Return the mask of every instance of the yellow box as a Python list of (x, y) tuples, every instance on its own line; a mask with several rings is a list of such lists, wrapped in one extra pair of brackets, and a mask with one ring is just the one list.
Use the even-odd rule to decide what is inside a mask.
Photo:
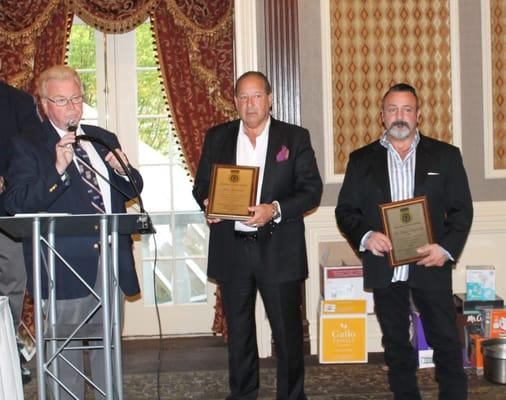
[(366, 310), (367, 304), (366, 300), (332, 300), (330, 301), (320, 300), (319, 313), (319, 359), (320, 363), (364, 363), (368, 361), (367, 344), (367, 317)]

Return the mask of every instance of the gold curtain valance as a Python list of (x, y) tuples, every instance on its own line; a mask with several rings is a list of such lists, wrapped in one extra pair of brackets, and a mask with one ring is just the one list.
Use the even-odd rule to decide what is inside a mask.
[(67, 0), (73, 12), (89, 25), (102, 32), (111, 34), (124, 33), (132, 30), (145, 21), (154, 11), (160, 0)]
[(225, 0), (213, 0), (205, 2), (197, 1), (165, 0), (166, 6), (173, 16), (177, 25), (181, 26), (195, 34), (202, 35), (213, 35), (227, 28), (227, 24), (229, 24), (233, 10), (233, 1), (228, 1), (224, 7)]
[(1, 42), (8, 45), (16, 45), (20, 42), (25, 42), (32, 41), (34, 37), (39, 36), (41, 31), (46, 28), (47, 25), (51, 20), (59, 5), (62, 0), (43, 0), (39, 1), (27, 0), (7, 0), (0, 2), (0, 32)]

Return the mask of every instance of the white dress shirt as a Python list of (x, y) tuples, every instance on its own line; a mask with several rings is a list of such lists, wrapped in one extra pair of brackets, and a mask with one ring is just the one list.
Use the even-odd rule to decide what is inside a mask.
[[(256, 139), (256, 144), (254, 147), (244, 131), (243, 121), (240, 122), (238, 137), (237, 141), (236, 160), (237, 165), (250, 166), (254, 166), (259, 167), (259, 176), (257, 190), (256, 204), (260, 204), (260, 199), (262, 188), (265, 165), (268, 143), (270, 123), (271, 121), (270, 117), (260, 135)], [(235, 225), (235, 230), (242, 231), (255, 231), (258, 229), (246, 225), (236, 220)]]
[[(94, 147), (91, 142), (85, 141), (84, 140), (79, 142), (80, 146), (86, 151), (90, 160), (92, 167), (96, 170), (108, 180), (110, 180), (108, 170), (104, 162)], [(101, 192), (106, 213), (112, 213), (111, 200), (111, 191), (110, 184), (98, 174), (96, 174), (99, 187)], [(57, 127), (50, 121), (61, 138), (69, 132), (65, 131)], [(75, 136), (83, 135), (85, 134), (80, 125), (79, 125)], [(73, 161), (79, 171), (79, 167), (75, 154)]]

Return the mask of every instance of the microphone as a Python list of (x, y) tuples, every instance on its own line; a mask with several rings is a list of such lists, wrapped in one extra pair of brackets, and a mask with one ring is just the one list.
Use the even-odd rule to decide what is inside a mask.
[[(93, 136), (85, 135), (77, 135), (75, 145), (80, 141), (83, 140), (100, 144), (110, 151), (111, 151), (125, 172), (137, 197), (141, 215), (139, 217), (137, 221), (137, 228), (139, 232), (144, 234), (151, 233), (156, 233), (156, 231), (149, 215), (145, 210), (140, 192), (130, 169), (119, 156), (115, 149), (102, 139)], [(92, 167), (89, 163), (88, 166), (92, 169), (111, 185), (113, 187), (126, 197), (129, 197), (121, 190)], [(67, 124), (67, 130), (74, 133), (77, 129), (77, 123), (70, 121)]]
[(66, 127), (68, 132), (76, 132), (78, 127), (78, 123), (73, 120), (69, 120), (68, 122), (67, 120)]

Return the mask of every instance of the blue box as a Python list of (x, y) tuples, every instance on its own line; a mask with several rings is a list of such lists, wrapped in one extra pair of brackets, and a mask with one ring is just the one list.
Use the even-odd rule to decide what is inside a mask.
[(493, 266), (466, 266), (466, 300), (495, 300), (496, 296), (495, 287), (495, 270)]

